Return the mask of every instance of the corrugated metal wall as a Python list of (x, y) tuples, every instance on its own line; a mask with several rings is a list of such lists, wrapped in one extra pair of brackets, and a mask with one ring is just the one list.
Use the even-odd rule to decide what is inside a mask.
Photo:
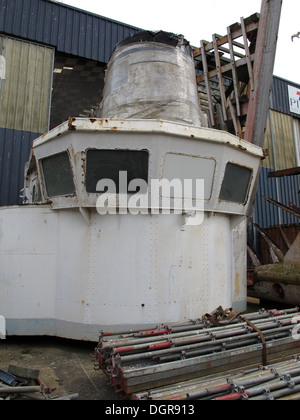
[(13, 205), (21, 202), (19, 194), (24, 182), (23, 178), (24, 166), (28, 158), (32, 142), (36, 138), (48, 130), (53, 70), (53, 58), (54, 50), (103, 63), (107, 63), (116, 44), (136, 32), (137, 28), (108, 19), (59, 3), (48, 0), (0, 0), (0, 55), (5, 56), (6, 72), (6, 79), (0, 81), (0, 205)]
[[(274, 170), (263, 168), (261, 170), (255, 206), (253, 217), (253, 221), (268, 232), (270, 232), (270, 228), (274, 228), (272, 237), (276, 240), (283, 235), (276, 226), (280, 225), (285, 227), (289, 238), (293, 231), (297, 232), (297, 227), (299, 227), (299, 219), (265, 200), (264, 197), (270, 198), (287, 206), (292, 203), (300, 208), (300, 198), (299, 194), (300, 186), (300, 176), (293, 176), (278, 178), (268, 178), (268, 174)], [(266, 251), (266, 245), (264, 240), (252, 224), (248, 231), (248, 242), (259, 254), (265, 264), (271, 264), (272, 260), (265, 259)], [(278, 231), (275, 236), (274, 232)], [(281, 244), (278, 240), (276, 243)], [(292, 240), (296, 238), (294, 236)]]
[(54, 50), (50, 48), (27, 42), (0, 36), (0, 50), (6, 61), (6, 79), (1, 81), (0, 92), (0, 128), (5, 128), (28, 132), (41, 133), (48, 131), (49, 125), (49, 111), (51, 96)]
[[(269, 150), (269, 156), (263, 161), (260, 176), (253, 219), (259, 226), (265, 229), (269, 232), (271, 227), (276, 233), (276, 225), (286, 226), (288, 232), (292, 231), (299, 226), (299, 219), (274, 205), (266, 201), (263, 197), (268, 197), (287, 206), (292, 203), (300, 207), (300, 198), (299, 194), (300, 186), (300, 176), (293, 176), (278, 178), (268, 178), (268, 174), (275, 170), (282, 170), (299, 166), (300, 162), (300, 117), (290, 112), (288, 86), (300, 87), (299, 85), (274, 76), (272, 91), (270, 101), (270, 108), (265, 137), (265, 143), (264, 147)], [(259, 254), (264, 255), (265, 244), (257, 230), (252, 225), (248, 232), (248, 241), (251, 246), (257, 250)], [(279, 229), (277, 234), (276, 238), (282, 236)]]
[(300, 199), (299, 195), (300, 187), (300, 176), (294, 176), (278, 178), (268, 178), (268, 174), (274, 170), (263, 168), (261, 170), (254, 216), (254, 221), (259, 224), (263, 228), (267, 228), (275, 226), (279, 224), (283, 225), (296, 224), (300, 223), (298, 219), (285, 211), (280, 209), (276, 206), (266, 201), (263, 197), (267, 197), (288, 206), (290, 202), (300, 207)]
[(24, 168), (29, 156), (33, 140), (38, 137), (38, 134), (13, 130), (0, 128), (0, 206), (9, 205), (22, 204), (22, 201), (20, 197), (20, 192), (24, 185)]
[(300, 119), (293, 118), (293, 129), (295, 141), (295, 150), (296, 156), (297, 166), (300, 166)]
[(265, 146), (269, 151), (269, 156), (263, 161), (259, 184), (254, 217), (255, 221), (263, 228), (268, 228), (273, 227), (279, 224), (284, 225), (290, 225), (299, 224), (299, 220), (286, 212), (267, 202), (262, 196), (268, 197), (288, 206), (290, 202), (300, 207), (299, 191), (300, 189), (300, 177), (296, 176), (279, 178), (268, 178), (268, 173), (275, 170), (282, 170), (297, 167), (300, 163), (300, 117), (290, 112), (288, 86), (300, 87), (299, 85), (277, 77), (274, 77), (267, 125), (265, 137)]
[(106, 63), (107, 63), (116, 44), (136, 32), (138, 28), (118, 22), (58, 3), (47, 0), (0, 0), (0, 32), (37, 42), (53, 46), (59, 51)]
[(2, 36), (0, 36), (0, 48), (1, 54), (5, 59), (6, 68), (5, 79), (0, 81), (0, 205), (12, 205), (21, 203), (20, 192), (24, 183), (24, 166), (28, 159), (33, 139), (37, 138), (41, 134), (49, 130), (49, 113), (51, 96), (54, 50), (51, 48)]
[(297, 139), (297, 134), (293, 126), (298, 120), (286, 114), (271, 110), (270, 109), (265, 137), (265, 146), (263, 146), (269, 150), (269, 156), (264, 160), (263, 165), (264, 168), (269, 168), (275, 170), (281, 170), (296, 167), (298, 161), (297, 156), (300, 151), (295, 149), (295, 145), (299, 139)]
[(273, 78), (273, 82), (270, 100), (270, 109), (274, 110), (287, 115), (294, 115), (290, 111), (290, 107), (288, 91), (288, 86), (292, 86), (300, 89), (300, 85), (290, 81), (274, 76)]

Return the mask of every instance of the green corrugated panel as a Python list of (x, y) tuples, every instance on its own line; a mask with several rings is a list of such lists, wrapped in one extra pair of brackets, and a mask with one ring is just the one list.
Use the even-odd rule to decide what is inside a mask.
[(268, 149), (268, 156), (264, 161), (263, 159), (262, 166), (265, 168), (271, 169), (275, 170), (274, 153), (272, 139), (271, 127), (270, 120), (270, 115), (268, 115), (268, 117), (265, 135), (264, 146), (265, 149)]
[(49, 123), (49, 113), (53, 67), (53, 49), (35, 44), (21, 41), (15, 39), (0, 37), (0, 49), (6, 60), (6, 79), (1, 81), (0, 92), (0, 127), (5, 128), (23, 131), (40, 133), (48, 131)]
[(264, 147), (269, 149), (269, 156), (263, 163), (263, 167), (271, 169), (280, 170), (296, 167), (297, 165), (297, 158), (296, 160), (297, 153), (295, 145), (295, 142), (293, 126), (293, 118), (288, 115), (274, 111), (270, 111), (265, 136), (265, 145)]
[(296, 161), (296, 156), (294, 136), (293, 129), (292, 120), (291, 116), (274, 111), (270, 111), (272, 112), (275, 142), (276, 158), (277, 166), (276, 170), (281, 170), (289, 168), (293, 168), (297, 166)]

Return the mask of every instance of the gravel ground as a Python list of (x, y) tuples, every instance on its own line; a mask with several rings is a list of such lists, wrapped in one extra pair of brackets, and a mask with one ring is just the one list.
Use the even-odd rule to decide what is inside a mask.
[(7, 371), (10, 365), (14, 365), (26, 368), (36, 369), (40, 370), (40, 378), (47, 387), (57, 389), (50, 395), (54, 397), (62, 397), (70, 394), (79, 393), (79, 400), (118, 400), (123, 399), (121, 395), (115, 393), (113, 389), (107, 385), (107, 381), (105, 375), (100, 371), (94, 371), (94, 364), (91, 360), (91, 355), (97, 343), (90, 343), (51, 338), (9, 338), (5, 340), (0, 340), (0, 369)]

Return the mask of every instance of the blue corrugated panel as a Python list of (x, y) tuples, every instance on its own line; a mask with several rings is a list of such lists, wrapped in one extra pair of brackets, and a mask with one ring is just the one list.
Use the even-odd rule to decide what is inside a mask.
[(275, 208), (262, 197), (268, 197), (273, 199), (277, 198), (276, 190), (274, 190), (274, 186), (270, 179), (267, 178), (269, 169), (262, 168), (260, 174), (258, 189), (255, 208), (255, 222), (259, 224), (263, 228), (276, 225), (279, 223), (277, 208)]
[(0, 206), (21, 204), (20, 192), (24, 185), (24, 170), (25, 164), (28, 160), (33, 140), (39, 136), (39, 134), (6, 129), (0, 128)]
[(0, 32), (10, 35), (45, 44), (55, 47), (59, 51), (106, 63), (107, 63), (117, 43), (136, 32), (138, 28), (118, 22), (59, 3), (55, 3), (49, 0), (0, 0)]
[[(279, 191), (279, 201), (287, 206), (292, 203), (300, 207), (299, 198), (299, 194), (300, 186), (299, 182), (300, 178), (299, 176), (293, 176), (289, 177), (284, 177), (278, 179), (280, 193)], [(282, 217), (282, 225), (294, 224), (299, 223), (299, 219), (290, 214), (283, 210), (281, 211)]]
[(290, 113), (290, 107), (288, 90), (288, 86), (292, 86), (300, 89), (300, 85), (275, 76), (273, 78), (273, 82), (270, 101), (270, 107), (272, 110), (296, 117), (298, 115)]
[(263, 228), (273, 227), (279, 224), (284, 225), (299, 224), (299, 219), (274, 205), (268, 202), (263, 198), (264, 196), (270, 198), (287, 206), (292, 203), (299, 207), (300, 207), (300, 199), (299, 195), (300, 185), (300, 176), (296, 176), (277, 178), (268, 178), (268, 173), (273, 171), (269, 169), (263, 168), (261, 170), (257, 195), (255, 208), (254, 219), (257, 224)]

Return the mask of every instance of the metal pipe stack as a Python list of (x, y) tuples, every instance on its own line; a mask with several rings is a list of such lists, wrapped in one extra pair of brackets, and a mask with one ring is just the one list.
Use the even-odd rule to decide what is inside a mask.
[(241, 372), (234, 375), (204, 380), (203, 378), (178, 384), (168, 387), (155, 389), (148, 392), (137, 393), (132, 397), (136, 400), (187, 400), (214, 400), (218, 401), (241, 400), (300, 400), (300, 361), (299, 357), (295, 357), (294, 359), (284, 362), (266, 367), (262, 367), (248, 371)]
[(151, 393), (153, 389), (189, 381), (246, 367), (247, 369), (280, 361), (297, 353), (300, 346), (300, 337), (292, 334), (300, 315), (298, 308), (280, 311), (275, 310), (269, 311), (263, 310), (259, 312), (233, 318), (229, 324), (220, 322), (215, 325), (206, 319), (198, 319), (185, 323), (168, 326), (158, 326), (140, 331), (126, 331), (115, 333), (102, 333), (94, 355), (98, 366), (107, 376), (111, 385), (115, 387), (116, 391), (122, 391), (129, 395), (135, 394), (146, 391)]

